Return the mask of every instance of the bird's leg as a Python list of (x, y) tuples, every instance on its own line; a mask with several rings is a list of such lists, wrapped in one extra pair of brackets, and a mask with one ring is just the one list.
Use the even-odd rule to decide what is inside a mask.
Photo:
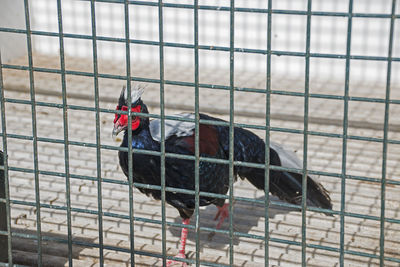
[[(216, 227), (216, 229), (220, 229), (224, 221), (228, 216), (229, 218), (229, 203), (225, 203), (222, 207), (217, 206), (218, 210), (214, 218), (214, 220), (217, 220), (219, 217), (219, 221)], [(211, 241), (215, 234), (215, 232), (210, 232), (208, 236), (208, 240)], [(234, 200), (232, 204), (233, 206), (234, 202)]]
[[(184, 227), (185, 228), (182, 228), (180, 241), (178, 253), (175, 257), (185, 259), (186, 257), (185, 253), (185, 249), (188, 232), (188, 228)], [(183, 262), (172, 260), (168, 260), (167, 263), (166, 267), (171, 267), (178, 264), (183, 267), (185, 267), (188, 265), (184, 262)], [(182, 223), (185, 225), (189, 225), (190, 221), (190, 219), (184, 219)]]
[(229, 204), (227, 203), (221, 207), (217, 206), (218, 210), (214, 218), (214, 220), (217, 220), (219, 217), (219, 221), (216, 227), (216, 229), (219, 229), (224, 221), (225, 219), (225, 218), (229, 217)]

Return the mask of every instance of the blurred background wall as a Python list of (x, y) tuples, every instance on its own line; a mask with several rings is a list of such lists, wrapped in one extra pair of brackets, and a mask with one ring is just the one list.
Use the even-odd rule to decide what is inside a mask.
[[(374, 18), (353, 18), (351, 55), (386, 57), (388, 48), (390, 19)], [(319, 53), (345, 55), (347, 35), (347, 18), (340, 16), (313, 16), (311, 24), (311, 53)], [(289, 14), (272, 14), (272, 50), (278, 51), (305, 52), (306, 36), (306, 16)], [(267, 13), (256, 13), (236, 12), (235, 17), (235, 48), (258, 49), (267, 50)], [(199, 45), (229, 47), (229, 11), (213, 10), (199, 10)], [(194, 27), (193, 9), (164, 7), (164, 42), (193, 45)], [(130, 39), (158, 42), (158, 6), (130, 5)], [(122, 4), (96, 3), (97, 35), (102, 36), (124, 38), (124, 12)], [(91, 35), (90, 2), (71, 0), (63, 2), (64, 33)], [(58, 32), (56, 1), (48, 0), (32, 1), (32, 30)], [(386, 61), (351, 60), (351, 81), (386, 83)], [(330, 59), (313, 57), (311, 61), (311, 78), (344, 80), (345, 59)], [(272, 73), (293, 78), (304, 77), (304, 58), (291, 56), (272, 57)], [(243, 53), (235, 53), (235, 71), (266, 72), (266, 56), (261, 54)], [(200, 50), (200, 68), (229, 68), (229, 52), (219, 51)], [(159, 48), (155, 45), (131, 44), (132, 65), (137, 61), (158, 64), (159, 56)], [(165, 63), (182, 66), (193, 66), (194, 60), (193, 49), (165, 47)], [(125, 43), (98, 41), (99, 58), (123, 62), (125, 58)], [(387, 0), (374, 1), (370, 0), (354, 1), (354, 13), (380, 13), (391, 14), (391, 1)], [(90, 57), (92, 52), (91, 40), (65, 39), (65, 51), (68, 56)], [(313, 11), (348, 12), (348, 0), (315, 0), (312, 5)], [(58, 53), (58, 38), (52, 37), (34, 36), (34, 49), (41, 53)], [(272, 5), (273, 9), (307, 11), (307, 1), (275, 0)], [(236, 7), (267, 9), (268, 0), (253, 1), (239, 0), (235, 2)], [(230, 2), (226, 0), (202, 0), (199, 5), (229, 7)], [(393, 57), (400, 57), (400, 26), (396, 28)], [(192, 5), (193, 1), (184, 0), (174, 1), (169, 0), (163, 3), (186, 4)], [(400, 82), (400, 75), (393, 75), (392, 82)], [(392, 65), (395, 72), (400, 70), (399, 63)], [(399, 19), (395, 23), (400, 24)]]

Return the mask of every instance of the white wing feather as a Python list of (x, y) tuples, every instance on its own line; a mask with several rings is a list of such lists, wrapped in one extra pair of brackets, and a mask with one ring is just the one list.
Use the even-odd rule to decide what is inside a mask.
[[(170, 136), (175, 135), (179, 137), (182, 136), (187, 136), (192, 135), (195, 127), (195, 123), (191, 122), (172, 120), (165, 120), (165, 139), (167, 140)], [(161, 119), (155, 119), (150, 121), (150, 131), (152, 138), (156, 141), (161, 142)], [(175, 115), (173, 116), (177, 117), (182, 118), (186, 118), (195, 119), (194, 114), (190, 113), (184, 113)]]
[(270, 142), (270, 147), (277, 152), (278, 155), (280, 159), (282, 167), (293, 168), (301, 169), (303, 168), (303, 164), (294, 152), (288, 149), (286, 149), (281, 145), (274, 142)]

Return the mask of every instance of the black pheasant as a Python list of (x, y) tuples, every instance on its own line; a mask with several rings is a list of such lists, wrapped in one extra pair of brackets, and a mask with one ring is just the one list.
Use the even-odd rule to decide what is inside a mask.
[[(160, 151), (160, 142), (161, 136), (159, 119), (150, 120), (144, 117), (132, 116), (132, 125), (128, 128), (128, 115), (115, 114), (113, 136), (124, 130), (125, 132), (121, 146), (127, 148), (129, 144), (134, 148), (156, 151)], [(199, 124), (199, 144), (200, 156), (223, 159), (229, 159), (229, 127)], [(165, 120), (165, 152), (193, 155), (195, 150), (194, 123), (189, 122)], [(245, 129), (234, 127), (234, 161), (265, 163), (265, 142), (253, 133)], [(302, 175), (285, 171), (270, 170), (270, 192), (281, 199), (294, 204), (300, 204), (302, 192)], [(200, 191), (222, 194), (227, 194), (229, 186), (229, 165), (201, 161), (199, 169)], [(165, 186), (191, 190), (195, 189), (194, 161), (167, 157), (165, 161)], [(158, 156), (135, 153), (133, 157), (133, 182), (155, 185), (160, 185), (161, 179), (160, 157)], [(188, 225), (195, 208), (195, 200), (194, 195), (178, 193), (166, 192), (166, 201), (177, 209), (183, 219), (183, 224)], [(328, 193), (323, 186), (308, 176), (307, 183), (307, 205), (328, 209), (333, 207)], [(269, 153), (271, 165), (295, 168), (302, 168), (302, 164), (293, 152), (288, 151), (278, 144), (271, 143)], [(132, 112), (148, 113), (147, 107), (140, 98), (144, 90), (137, 86), (133, 86), (131, 93), (132, 104), (127, 104), (127, 91), (123, 88), (118, 103), (117, 110), (127, 110), (131, 108)], [(234, 166), (234, 175), (247, 180), (257, 188), (263, 190), (265, 182), (264, 170), (250, 167)], [(224, 204), (224, 199), (201, 196), (199, 206), (214, 204), (219, 210), (216, 217), (220, 217), (217, 229), (221, 226), (223, 221), (228, 215), (227, 204)], [(128, 152), (119, 152), (119, 162), (124, 173), (128, 178)], [(183, 228), (182, 232), (178, 257), (185, 258), (185, 246), (187, 234), (187, 228)], [(139, 188), (140, 191), (156, 199), (161, 199), (161, 190)], [(222, 120), (200, 113), (200, 119), (215, 120)], [(194, 114), (184, 113), (175, 116), (194, 119)], [(128, 143), (128, 130), (132, 130), (132, 145)], [(169, 261), (168, 266), (175, 262)]]

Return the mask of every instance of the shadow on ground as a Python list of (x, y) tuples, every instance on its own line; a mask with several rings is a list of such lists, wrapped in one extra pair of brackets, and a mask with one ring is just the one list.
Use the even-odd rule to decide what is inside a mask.
[[(68, 238), (67, 235), (64, 235), (42, 232), (43, 241), (42, 242), (42, 266), (50, 266), (54, 267), (61, 266), (68, 266), (68, 246), (67, 242)], [(37, 251), (38, 247), (36, 239), (31, 239), (13, 236), (12, 241), (12, 245), (13, 263), (15, 264), (27, 266), (38, 266), (38, 256)], [(85, 248), (84, 246), (73, 245), (72, 254), (72, 259), (77, 260), (82, 252)], [(36, 235), (36, 231), (17, 229), (12, 229), (12, 233), (17, 233), (28, 236)], [(95, 239), (76, 237), (72, 238), (75, 241), (92, 244), (95, 243)], [(50, 238), (51, 239), (55, 239), (58, 241), (45, 241)], [(66, 241), (61, 244), (60, 240)]]
[[(252, 228), (258, 224), (259, 220), (265, 216), (265, 209), (263, 205), (258, 203), (253, 203), (242, 201), (236, 201), (234, 205), (233, 223), (234, 231), (246, 234), (249, 234)], [(207, 231), (202, 231), (200, 234), (200, 249), (205, 247), (219, 249), (229, 246), (230, 238), (228, 233), (214, 233)], [(200, 211), (200, 227), (215, 228), (218, 221), (214, 220), (217, 210), (217, 209), (213, 204)], [(274, 206), (276, 207), (270, 207), (269, 212), (269, 219), (273, 218), (279, 214), (286, 214), (296, 209), (283, 208)], [(168, 230), (176, 237), (178, 243), (182, 229), (176, 227), (169, 227)], [(229, 230), (229, 218), (227, 218), (221, 226), (221, 230)], [(188, 240), (195, 242), (195, 234), (194, 230), (189, 230)], [(233, 244), (238, 245), (241, 239), (235, 236), (233, 239)], [(178, 215), (173, 222), (177, 223), (182, 223), (182, 219)], [(275, 201), (281, 201), (277, 198), (271, 195), (270, 200)], [(257, 201), (264, 201), (266, 197), (258, 197)], [(194, 220), (195, 214), (192, 217)], [(191, 224), (194, 224), (193, 219)]]

